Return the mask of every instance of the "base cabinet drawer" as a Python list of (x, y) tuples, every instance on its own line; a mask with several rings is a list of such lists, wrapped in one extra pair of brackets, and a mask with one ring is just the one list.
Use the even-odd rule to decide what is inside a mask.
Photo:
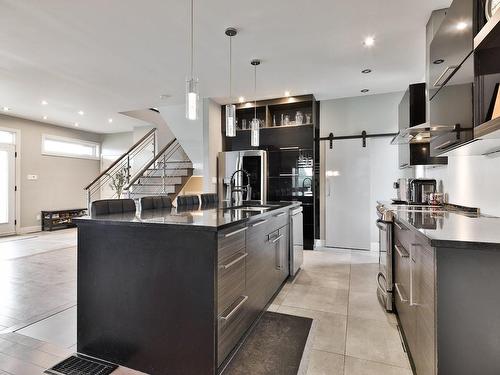
[(245, 332), (250, 326), (253, 320), (248, 307), (248, 295), (241, 295), (224, 311), (219, 315), (218, 320), (218, 367), (223, 362)]
[(236, 252), (245, 247), (246, 241), (246, 233), (247, 229), (246, 225), (237, 225), (229, 228), (219, 233), (218, 238), (218, 258), (219, 262), (224, 259), (231, 256)]
[(225, 310), (236, 300), (242, 295), (245, 294), (246, 284), (246, 260), (247, 254), (245, 249), (242, 249), (218, 264), (218, 314), (221, 314)]

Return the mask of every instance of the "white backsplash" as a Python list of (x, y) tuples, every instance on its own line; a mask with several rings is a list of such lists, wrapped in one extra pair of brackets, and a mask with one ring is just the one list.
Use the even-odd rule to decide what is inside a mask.
[(472, 156), (458, 156), (454, 157), (448, 157), (448, 166), (422, 167), (415, 167), (415, 176), (418, 178), (432, 178), (438, 180), (438, 190), (445, 193), (449, 203), (480, 208), (481, 213), (497, 216), (500, 216), (500, 157)]

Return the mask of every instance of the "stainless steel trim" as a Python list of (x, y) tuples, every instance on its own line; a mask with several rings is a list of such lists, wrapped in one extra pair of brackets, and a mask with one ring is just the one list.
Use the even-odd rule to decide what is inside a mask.
[(248, 299), (248, 296), (240, 296), (244, 298), (225, 316), (220, 316), (220, 320), (228, 321), (241, 307)]
[(418, 305), (414, 302), (413, 297), (413, 264), (415, 261), (414, 262), (413, 257), (414, 252), (413, 250), (414, 246), (418, 246), (415, 244), (411, 244), (410, 247), (410, 299), (409, 304), (410, 306), (414, 306)]
[(291, 213), (292, 216), (297, 214), (303, 211), (302, 208), (298, 208), (298, 209), (293, 210)]
[(283, 238), (283, 235), (280, 235), (277, 237), (273, 240), (272, 239), (272, 243), (276, 243), (278, 241), (282, 238)]
[(394, 285), (397, 293), (399, 297), (401, 302), (403, 303), (407, 303), (408, 301), (409, 300), (403, 297), (401, 292), (399, 288), (399, 284), (397, 283), (394, 284)]
[(446, 75), (447, 73), (451, 73), (451, 74), (455, 71), (458, 66), (448, 66), (448, 68), (447, 66), (439, 77), (438, 77), (433, 86), (435, 87), (439, 87), (443, 86), (443, 85), (446, 80), (447, 79), (443, 79)]
[(403, 248), (401, 246), (395, 245), (394, 246), (394, 247), (397, 252), (401, 258), (408, 258), (409, 256), (408, 252)]
[(285, 212), (280, 212), (282, 213), (279, 213), (273, 216), (276, 217), (280, 217), (286, 214)]
[(265, 223), (269, 220), (265, 219), (252, 224), (252, 227), (256, 227)]
[(227, 269), (231, 267), (239, 262), (248, 256), (248, 253), (243, 253), (242, 255), (230, 262), (226, 264), (220, 266), (221, 269)]
[(394, 225), (400, 230), (406, 231), (407, 230), (408, 230), (406, 227), (402, 226), (395, 221), (394, 220)]
[(245, 227), (240, 229), (239, 229), (229, 233), (225, 234), (224, 237), (227, 238), (242, 232), (247, 230), (249, 228)]
[(453, 140), (449, 140), (435, 147), (437, 149), (442, 149), (448, 146), (453, 145), (459, 142), (457, 140), (451, 141)]

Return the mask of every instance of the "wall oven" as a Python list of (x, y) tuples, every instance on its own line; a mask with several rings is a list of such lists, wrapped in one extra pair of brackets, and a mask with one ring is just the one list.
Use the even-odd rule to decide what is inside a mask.
[(393, 221), (392, 212), (386, 209), (381, 205), (377, 205), (377, 213), (378, 219), (376, 223), (379, 231), (379, 272), (377, 275), (378, 297), (384, 308), (389, 312), (393, 312), (393, 259), (392, 255), (393, 243)]

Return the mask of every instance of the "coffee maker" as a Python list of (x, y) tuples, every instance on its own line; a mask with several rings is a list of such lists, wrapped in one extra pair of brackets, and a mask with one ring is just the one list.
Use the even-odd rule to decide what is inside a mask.
[(397, 191), (397, 201), (408, 204), (429, 204), (429, 193), (435, 193), (437, 184), (435, 179), (411, 179), (401, 178), (394, 183), (394, 187)]

